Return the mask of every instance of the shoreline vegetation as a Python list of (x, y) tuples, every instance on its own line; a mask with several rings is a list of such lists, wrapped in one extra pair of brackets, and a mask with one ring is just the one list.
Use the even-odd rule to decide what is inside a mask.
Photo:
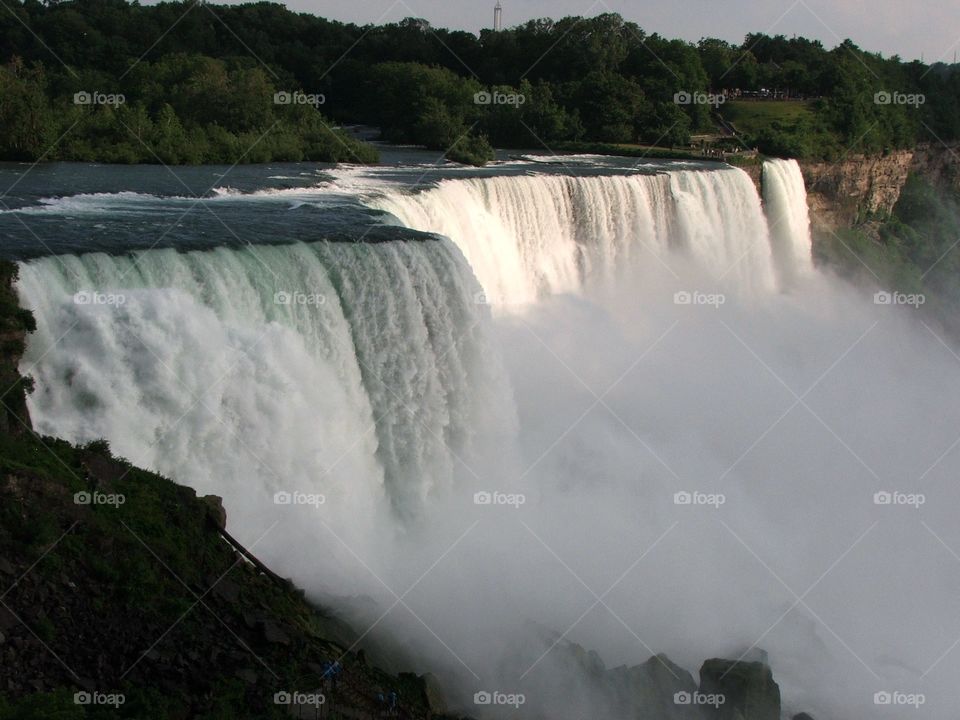
[(617, 143), (581, 142), (561, 142), (553, 149), (560, 153), (591, 154), (627, 157), (640, 159), (661, 160), (710, 161), (723, 162), (738, 166), (757, 165), (762, 161), (762, 156), (754, 150), (718, 150), (713, 154), (706, 153), (701, 148), (693, 147), (689, 148), (665, 147), (637, 144)]
[(74, 0), (45, 4), (32, 0), (15, 4), (0, 20), (0, 160), (188, 164), (306, 161), (375, 163), (377, 148), (341, 129), (346, 124), (380, 127), (383, 141), (424, 146), (456, 162), (479, 165), (493, 159), (493, 148), (558, 150), (585, 147), (643, 148), (648, 157), (739, 157), (756, 151), (767, 156), (832, 159), (851, 151), (871, 153), (960, 138), (960, 70), (957, 65), (911, 63), (862, 50), (848, 39), (829, 51), (818, 41), (750, 33), (740, 45), (708, 37), (695, 44), (654, 35), (615, 14), (535, 20), (501, 31), (467, 32), (434, 28), (416, 17), (377, 27), (334, 22), (267, 2), (229, 6), (179, 1), (143, 6), (120, 0)]

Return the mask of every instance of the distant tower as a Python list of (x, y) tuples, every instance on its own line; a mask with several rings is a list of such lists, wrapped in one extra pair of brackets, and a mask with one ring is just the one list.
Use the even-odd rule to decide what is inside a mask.
[(494, 10), (494, 30), (498, 32), (502, 30), (502, 5), (500, 1), (501, 0), (497, 0)]

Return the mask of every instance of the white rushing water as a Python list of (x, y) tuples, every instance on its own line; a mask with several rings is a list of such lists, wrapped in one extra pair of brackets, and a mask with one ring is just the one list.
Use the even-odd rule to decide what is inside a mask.
[[(523, 691), (532, 710), (550, 717), (620, 717), (599, 701), (588, 673), (577, 677), (563, 648), (542, 643), (542, 628), (599, 652), (606, 663), (634, 665), (661, 650), (694, 672), (707, 656), (735, 656), (754, 644), (769, 650), (786, 711), (840, 718), (874, 717), (876, 691), (927, 692), (926, 717), (948, 718), (959, 702), (952, 684), (960, 662), (949, 646), (960, 633), (960, 567), (945, 546), (960, 549), (952, 510), (960, 500), (954, 479), (960, 376), (947, 347), (905, 309), (881, 304), (814, 268), (802, 176), (796, 163), (775, 161), (765, 164), (763, 201), (746, 173), (733, 169), (606, 177), (514, 176), (445, 180), (422, 192), (364, 185), (369, 202), (406, 226), (446, 236), (436, 240), (358, 244), (323, 243), (47, 257), (21, 263), (19, 294), (38, 320), (20, 368), (37, 382), (28, 405), (38, 431), (81, 442), (104, 437), (119, 455), (225, 500), (230, 530), (282, 573), (349, 614), (370, 641), (398, 644), (414, 666), (441, 672), (455, 704), (471, 715), (489, 716), (469, 702), (475, 690)], [(880, 507), (875, 491), (929, 492), (925, 507)], [(278, 491), (323, 497), (324, 503), (276, 504)], [(677, 503), (676, 492), (725, 498), (718, 506)], [(915, 717), (914, 708), (885, 708), (883, 717)]]
[(608, 281), (617, 269), (641, 262), (662, 263), (672, 252), (684, 255), (716, 276), (731, 276), (740, 292), (764, 292), (775, 286), (770, 244), (760, 200), (749, 176), (733, 168), (709, 172), (679, 171), (666, 174), (605, 177), (500, 177), (491, 179), (443, 180), (437, 188), (417, 194), (390, 193), (375, 203), (409, 227), (442, 234), (456, 241), (494, 305), (523, 305), (549, 294), (580, 291), (590, 281)]
[(766, 201), (766, 212), (770, 225), (772, 253), (779, 280), (783, 287), (788, 288), (795, 284), (800, 276), (810, 273), (813, 269), (810, 236), (810, 222), (805, 190), (801, 171), (796, 161), (771, 160), (764, 163), (762, 176), (763, 190)]
[(363, 517), (383, 495), (400, 515), (416, 514), (425, 496), (453, 481), (455, 455), (473, 457), (477, 436), (492, 426), (484, 402), (509, 406), (481, 322), (485, 308), (473, 301), (479, 290), (457, 249), (439, 241), (383, 244), (313, 244), (186, 252), (155, 250), (124, 257), (94, 254), (45, 258), (22, 265), (19, 292), (40, 320), (24, 360), (39, 385), (30, 402), (37, 430), (81, 441), (109, 437), (118, 453), (205, 491), (219, 492), (241, 507), (283, 490), (320, 493)]

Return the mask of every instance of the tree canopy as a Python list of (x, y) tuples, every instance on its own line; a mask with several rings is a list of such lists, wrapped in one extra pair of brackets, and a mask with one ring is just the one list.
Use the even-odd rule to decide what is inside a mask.
[(810, 112), (765, 124), (741, 135), (740, 141), (770, 154), (830, 157), (849, 151), (880, 151), (930, 140), (960, 138), (960, 71), (954, 66), (907, 63), (862, 50), (848, 40), (831, 50), (809, 39), (749, 33), (740, 45), (709, 37), (695, 44), (652, 35), (616, 14), (535, 20), (498, 32), (471, 33), (439, 29), (415, 17), (376, 27), (331, 21), (266, 2), (227, 6), (190, 2), (163, 2), (148, 7), (122, 0), (23, 1), (0, 15), (0, 157), (8, 159), (53, 159), (181, 163), (286, 160), (372, 161), (377, 153), (336, 126), (357, 123), (379, 126), (386, 140), (423, 145), (465, 162), (481, 163), (492, 156), (491, 146), (544, 149), (569, 141), (685, 145), (694, 133), (715, 131), (725, 114), (719, 98), (781, 99), (804, 103)]

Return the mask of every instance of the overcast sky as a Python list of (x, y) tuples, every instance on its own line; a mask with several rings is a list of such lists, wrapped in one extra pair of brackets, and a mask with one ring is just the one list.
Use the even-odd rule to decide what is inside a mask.
[[(648, 32), (695, 41), (706, 35), (739, 42), (747, 32), (755, 31), (818, 38), (829, 48), (848, 37), (865, 49), (910, 59), (923, 57), (928, 63), (940, 59), (952, 62), (955, 51), (960, 51), (960, 2), (953, 0), (661, 0), (654, 2), (631, 0), (502, 0), (504, 7), (504, 26), (510, 26), (537, 17), (562, 17), (568, 15), (595, 15), (612, 10), (637, 23)], [(494, 0), (286, 0), (287, 7), (335, 19), (360, 23), (391, 22), (410, 16), (427, 18), (434, 26), (476, 31), (492, 25)]]

